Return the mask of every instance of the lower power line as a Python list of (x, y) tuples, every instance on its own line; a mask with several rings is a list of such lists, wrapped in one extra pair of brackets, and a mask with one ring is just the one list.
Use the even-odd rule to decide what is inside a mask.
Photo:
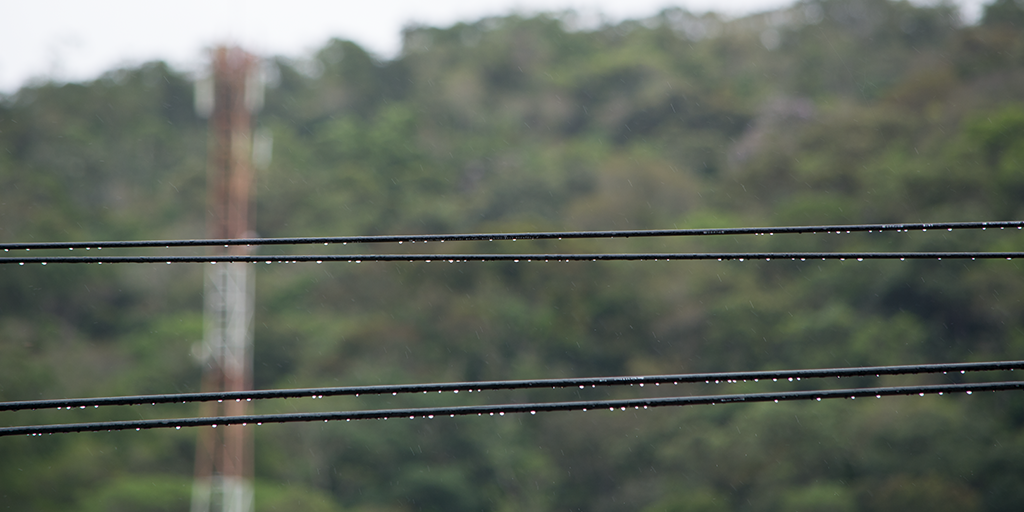
[(450, 262), (552, 262), (585, 261), (664, 261), (697, 260), (737, 261), (772, 260), (899, 260), (984, 259), (1011, 259), (1024, 257), (1024, 252), (753, 252), (749, 253), (666, 253), (520, 254), (373, 254), (351, 255), (207, 255), (181, 256), (80, 256), (0, 257), (0, 264), (68, 264), (167, 263), (210, 263), (233, 262), (255, 263), (342, 262)]
[(562, 402), (421, 408), (255, 415), (221, 417), (159, 419), (6, 427), (0, 428), (0, 436), (26, 435), (30, 436), (59, 433), (74, 433), (92, 431), (110, 431), (194, 427), (278, 423), (403, 418), (418, 418), (432, 419), (436, 416), (483, 416), (562, 411), (624, 410), (656, 407), (808, 400), (839, 399), (852, 399), (870, 397), (959, 393), (971, 394), (975, 392), (1020, 390), (1024, 388), (1024, 381), (987, 383), (886, 387), (723, 395)]

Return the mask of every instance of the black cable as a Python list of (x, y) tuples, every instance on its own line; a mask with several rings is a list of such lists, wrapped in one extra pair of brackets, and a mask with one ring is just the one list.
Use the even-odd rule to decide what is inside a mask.
[(752, 235), (873, 232), (939, 229), (951, 230), (1001, 228), (1012, 228), (1023, 229), (1024, 221), (995, 221), (991, 222), (962, 222), (798, 226), (685, 229), (542, 232), (467, 234), (387, 235), (363, 236), (309, 237), (216, 239), (195, 239), (122, 241), (0, 243), (0, 247), (6, 251), (18, 249), (83, 249), (160, 247), (195, 247), (199, 246), (333, 244), (399, 242), (488, 241), (606, 238), (660, 237), (729, 235)]
[(340, 262), (435, 262), (532, 261), (602, 261), (737, 260), (798, 260), (818, 259), (822, 260), (955, 259), (1010, 259), (1024, 257), (1024, 252), (760, 252), (756, 253), (632, 253), (556, 254), (374, 254), (352, 255), (272, 255), (256, 256), (252, 255), (186, 256), (117, 256), (83, 257), (52, 256), (36, 257), (0, 257), (0, 264), (23, 264), (113, 263), (208, 263), (231, 262), (257, 263)]
[(970, 372), (1024, 369), (1024, 360), (969, 363), (955, 363), (792, 370), (706, 373), (666, 375), (521, 380), (334, 387), (171, 394), (0, 402), (0, 411), (11, 411), (54, 408), (64, 409), (120, 405), (134, 405), (199, 402), (219, 400), (247, 400), (336, 396), (353, 396), (375, 394), (392, 394), (500, 390), (638, 385), (670, 383), (709, 383), (787, 379), (794, 380), (817, 378), (945, 373), (950, 372)]
[(412, 419), (418, 417), (431, 419), (435, 416), (497, 415), (502, 416), (508, 413), (529, 413), (563, 411), (616, 410), (708, 404), (746, 403), (776, 401), (815, 400), (845, 398), (938, 394), (961, 392), (1003, 391), (1024, 389), (1024, 381), (990, 383), (889, 387), (745, 394), (587, 401), (421, 408), (254, 415), (223, 417), (183, 418), (4, 427), (0, 428), (0, 436), (27, 435), (96, 431), (213, 426), (324, 421), (401, 418), (406, 417)]

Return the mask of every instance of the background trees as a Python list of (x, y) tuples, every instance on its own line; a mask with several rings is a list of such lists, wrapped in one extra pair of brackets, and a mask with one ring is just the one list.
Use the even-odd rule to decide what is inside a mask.
[[(875, 0), (825, 0), (736, 20), (672, 9), (649, 19), (590, 29), (575, 29), (573, 14), (496, 18), (444, 28), (410, 27), (401, 56), (382, 62), (351, 42), (332, 40), (306, 61), (274, 59), (277, 78), (259, 122), (275, 134), (274, 162), (258, 181), (258, 232), (266, 236), (781, 225), (826, 223), (1021, 219), (1024, 214), (1024, 40), (1017, 2), (994, 2), (978, 25), (964, 25), (952, 8)], [(258, 271), (255, 380), (259, 388), (304, 386), (735, 370), (1024, 358), (1024, 282), (1019, 262), (838, 262), (273, 265)], [(1024, 401), (1007, 395), (698, 408), (617, 414), (556, 414), (519, 419), (264, 426), (257, 431), (257, 510), (897, 510), (1005, 510), (1022, 508)], [(204, 235), (205, 124), (194, 116), (189, 79), (159, 62), (110, 72), (92, 83), (29, 86), (0, 102), (0, 240), (9, 241), (193, 238)], [(188, 352), (201, 335), (201, 272), (197, 266), (0, 267), (0, 396), (2, 400), (196, 390), (200, 376)], [(12, 510), (186, 510), (194, 436), (183, 431), (4, 439), (0, 444), (0, 502)], [(922, 233), (464, 245), (467, 251), (710, 250), (1019, 250), (1020, 233)], [(328, 402), (324, 407), (366, 407), (412, 403), (389, 396)], [(67, 419), (71, 413), (41, 411), (6, 423)], [(258, 404), (258, 413), (313, 406)], [(93, 415), (157, 414), (161, 411), (98, 411)]]

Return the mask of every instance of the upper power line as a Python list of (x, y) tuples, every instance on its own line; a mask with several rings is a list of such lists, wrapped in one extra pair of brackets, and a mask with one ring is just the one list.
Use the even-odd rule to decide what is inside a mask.
[(321, 237), (249, 238), (195, 239), (123, 241), (0, 243), (0, 247), (6, 251), (20, 249), (85, 249), (163, 247), (236, 246), (370, 243), (384, 243), (466, 241), (501, 241), (605, 238), (670, 237), (727, 235), (759, 235), (872, 232), (902, 232), (922, 230), (947, 230), (1024, 228), (1024, 221), (994, 221), (990, 222), (961, 222), (796, 226), (687, 229), (540, 232), (464, 234), (390, 235)]
[(677, 383), (710, 383), (788, 379), (793, 380), (820, 378), (972, 372), (1024, 369), (1024, 360), (983, 362), (810, 369), (631, 376), (465, 382), (308, 388), (219, 392), (186, 393), (170, 394), (0, 402), (0, 411), (11, 411), (54, 408), (80, 408), (119, 405), (134, 405), (199, 402), (219, 400), (248, 400), (309, 397), (320, 398), (327, 396), (448, 392), (547, 388), (596, 387)]

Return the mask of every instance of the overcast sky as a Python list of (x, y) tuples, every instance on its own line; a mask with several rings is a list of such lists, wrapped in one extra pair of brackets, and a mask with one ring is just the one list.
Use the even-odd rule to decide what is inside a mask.
[[(203, 49), (217, 43), (234, 42), (263, 55), (303, 56), (333, 37), (352, 39), (380, 57), (391, 58), (400, 50), (400, 30), (411, 22), (442, 27), (491, 15), (574, 9), (591, 19), (617, 20), (648, 17), (674, 4), (698, 12), (713, 10), (734, 16), (790, 5), (791, 0), (367, 0), (360, 1), (326, 0), (180, 0), (173, 2), (145, 2), (134, 0), (4, 0), (0, 8), (0, 93), (11, 93), (30, 80), (49, 77), (67, 81), (89, 80), (113, 68), (162, 58), (181, 70), (196, 70), (203, 61)], [(961, 0), (975, 10), (982, 0)]]

